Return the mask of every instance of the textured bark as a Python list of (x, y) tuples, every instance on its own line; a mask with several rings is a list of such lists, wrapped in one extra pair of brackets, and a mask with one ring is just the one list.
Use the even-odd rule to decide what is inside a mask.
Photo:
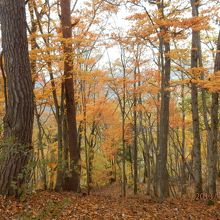
[[(202, 193), (202, 184), (201, 163), (201, 152), (200, 133), (199, 124), (200, 124), (199, 120), (198, 99), (198, 89), (196, 84), (192, 82), (191, 87), (191, 96), (192, 114), (193, 134), (193, 169), (195, 184), (195, 190), (194, 188), (195, 193)], [(192, 33), (192, 39), (191, 60), (191, 64), (192, 72), (196, 71), (197, 66), (198, 68), (199, 62), (199, 48), (200, 32), (198, 31), (193, 30)], [(199, 4), (197, 0), (191, 0), (192, 11), (192, 15), (193, 17), (197, 17), (199, 13), (198, 10)]]
[[(160, 119), (159, 134), (159, 138), (158, 143), (159, 153), (157, 156), (156, 172), (157, 180), (157, 184), (158, 196), (162, 199), (168, 196), (169, 194), (168, 174), (167, 167), (167, 149), (168, 145), (169, 123), (169, 105), (170, 97), (169, 86), (171, 66), (171, 62), (168, 53), (169, 55), (170, 48), (170, 44), (168, 39), (166, 39), (166, 34), (168, 30), (166, 27), (161, 27), (161, 32), (164, 35), (160, 37), (160, 43), (161, 65), (161, 92)], [(158, 4), (158, 8), (160, 11), (163, 18), (163, 3), (159, 3), (161, 4)]]
[(24, 170), (30, 158), (32, 148), (31, 144), (32, 138), (34, 106), (33, 101), (33, 91), (31, 74), (28, 51), (28, 46), (26, 30), (25, 1), (23, 0), (1, 0), (0, 5), (0, 16), (2, 31), (2, 45), (4, 53), (5, 66), (5, 70), (7, 78), (7, 90), (8, 97), (6, 114), (4, 120), (4, 136), (5, 146), (2, 151), (2, 157), (0, 163), (0, 193), (6, 195), (19, 194), (26, 180), (27, 176)]
[(161, 93), (161, 100), (160, 119), (160, 123), (159, 144), (159, 153), (157, 163), (157, 172), (158, 190), (158, 194), (160, 198), (164, 198), (168, 196), (169, 194), (169, 190), (168, 177), (169, 179), (167, 168), (167, 149), (168, 145), (169, 123), (169, 109), (170, 93), (168, 89), (169, 88), (170, 72), (170, 59), (166, 54), (168, 54), (170, 50), (170, 44), (168, 43), (164, 43), (165, 48), (165, 62), (164, 71), (162, 71)]
[[(161, 200), (169, 196), (169, 177), (167, 169), (167, 151), (168, 145), (169, 123), (169, 109), (170, 95), (169, 86), (171, 66), (171, 61), (169, 55), (170, 49), (170, 45), (169, 38), (167, 35), (168, 29), (165, 25), (160, 28), (160, 33), (162, 33), (162, 36), (159, 36), (160, 43), (161, 67), (161, 90), (160, 113), (159, 136), (158, 144), (159, 154), (157, 155), (156, 172), (156, 177), (157, 193)], [(162, 20), (164, 17), (164, 8), (163, 1), (158, 0), (158, 11), (160, 12)]]
[[(217, 195), (216, 194), (216, 188), (217, 168), (217, 157), (218, 153), (217, 149), (218, 137), (218, 128), (219, 124), (218, 120), (219, 102), (219, 95), (218, 93), (214, 93), (212, 94), (211, 115), (211, 129), (209, 133), (208, 140), (207, 152), (208, 160), (208, 193), (213, 196)], [(219, 33), (217, 45), (217, 51), (215, 59), (215, 63), (214, 72), (220, 71), (220, 30)]]
[(70, 175), (65, 176), (64, 190), (70, 190), (76, 192), (80, 190), (80, 169), (79, 165), (80, 157), (80, 153), (79, 148), (77, 142), (77, 134), (76, 115), (76, 111), (74, 95), (73, 71), (73, 50), (71, 41), (72, 37), (71, 13), (70, 6), (70, 0), (60, 0), (61, 12), (61, 21), (63, 37), (66, 41), (63, 45), (65, 57), (64, 62), (64, 67), (65, 83), (64, 81), (65, 89), (65, 95), (66, 107), (68, 135), (69, 152), (70, 156)]

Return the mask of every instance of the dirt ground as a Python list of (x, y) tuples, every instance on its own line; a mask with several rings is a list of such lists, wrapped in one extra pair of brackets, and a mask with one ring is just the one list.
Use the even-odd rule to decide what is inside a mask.
[(202, 200), (196, 201), (192, 199), (169, 199), (161, 203), (155, 201), (143, 195), (140, 195), (136, 197), (129, 197), (124, 199), (116, 195), (109, 195), (99, 194), (90, 195), (67, 193), (59, 193), (44, 191), (33, 194), (27, 197), (24, 201), (20, 202), (12, 198), (5, 199), (0, 196), (0, 220), (27, 220), (31, 219), (44, 220), (67, 220), (80, 219), (84, 220), (97, 219), (122, 219), (126, 220), (145, 219), (199, 219), (203, 220), (214, 219), (220, 219), (220, 201), (216, 201), (215, 204), (208, 204), (207, 200)]

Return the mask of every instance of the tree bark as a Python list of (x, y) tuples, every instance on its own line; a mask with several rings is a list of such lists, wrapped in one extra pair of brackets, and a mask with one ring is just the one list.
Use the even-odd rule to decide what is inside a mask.
[[(164, 26), (161, 26), (160, 29), (159, 43), (161, 64), (161, 91), (160, 112), (159, 135), (158, 143), (158, 147), (159, 153), (156, 160), (156, 179), (157, 193), (160, 199), (163, 199), (169, 196), (169, 176), (167, 168), (167, 151), (168, 145), (169, 123), (169, 109), (170, 95), (169, 86), (171, 66), (171, 61), (169, 56), (170, 48), (170, 41), (167, 35), (168, 31), (168, 27)], [(163, 1), (157, 0), (157, 4), (159, 13), (160, 13), (161, 19), (164, 19), (164, 8)]]
[(134, 154), (133, 158), (134, 166), (134, 174), (133, 178), (134, 186), (134, 195), (136, 195), (138, 190), (137, 184), (138, 180), (138, 145), (137, 140), (138, 136), (137, 127), (137, 93), (136, 89), (137, 87), (136, 83), (137, 77), (136, 67), (134, 73), (134, 74), (134, 84), (133, 103), (134, 107), (133, 108), (133, 138)]
[[(181, 159), (182, 157), (181, 164), (181, 195), (186, 194), (186, 169), (185, 152), (185, 143), (186, 141), (185, 126), (186, 111), (185, 106), (185, 87), (183, 84), (181, 87), (181, 94), (182, 104), (181, 108), (182, 112), (182, 135), (181, 152)], [(183, 76), (182, 79), (183, 81)]]
[(28, 177), (28, 173), (26, 167), (30, 158), (32, 150), (32, 137), (34, 109), (33, 96), (33, 90), (29, 58), (28, 49), (28, 45), (26, 29), (25, 0), (2, 0), (0, 3), (0, 16), (2, 31), (2, 45), (4, 53), (5, 66), (5, 70), (7, 78), (7, 90), (8, 97), (6, 114), (4, 118), (4, 146), (1, 153), (2, 156), (0, 164), (0, 194), (7, 195), (15, 195), (19, 196)]
[[(195, 194), (198, 193), (202, 193), (202, 184), (201, 163), (201, 152), (200, 133), (199, 124), (200, 124), (199, 120), (198, 99), (198, 92), (197, 85), (193, 82), (191, 85), (191, 96), (192, 102), (191, 100), (192, 108), (192, 113), (193, 135), (193, 168), (195, 184)], [(194, 80), (195, 78), (196, 80), (196, 73), (199, 62), (199, 48), (200, 32), (196, 30), (192, 30), (192, 39), (191, 60), (191, 67)], [(198, 10), (199, 4), (197, 0), (191, 0), (192, 11), (192, 15), (193, 17), (197, 17), (199, 13)]]
[(160, 198), (164, 198), (168, 196), (169, 194), (169, 188), (168, 179), (169, 177), (167, 169), (167, 152), (168, 144), (169, 122), (169, 107), (170, 93), (168, 89), (169, 88), (170, 72), (170, 59), (167, 54), (169, 53), (170, 49), (170, 45), (167, 41), (165, 44), (164, 42), (165, 49), (164, 54), (165, 52), (165, 62), (164, 71), (162, 71), (161, 93), (161, 100), (160, 119), (160, 123), (159, 144), (159, 153), (157, 163), (157, 174), (158, 190), (158, 194)]
[(60, 4), (61, 8), (61, 21), (63, 38), (66, 40), (63, 45), (64, 51), (64, 57), (65, 55), (64, 61), (65, 91), (66, 111), (67, 117), (68, 139), (70, 158), (70, 171), (71, 175), (65, 176), (64, 190), (68, 190), (76, 192), (80, 190), (80, 164), (79, 166), (80, 158), (80, 151), (77, 142), (77, 136), (76, 113), (76, 107), (74, 95), (75, 91), (74, 92), (73, 73), (73, 50), (71, 41), (72, 37), (71, 13), (70, 4), (70, 0), (61, 0)]
[[(217, 157), (218, 153), (217, 149), (218, 137), (218, 121), (219, 101), (219, 94), (217, 93), (212, 93), (211, 115), (211, 130), (209, 135), (208, 138), (207, 154), (208, 158), (208, 193), (213, 196), (217, 195), (216, 194), (216, 188), (217, 168)], [(214, 72), (220, 71), (220, 30), (219, 33), (217, 45), (217, 50), (215, 59), (215, 63)]]
[[(157, 180), (156, 179), (157, 184), (158, 196), (162, 199), (169, 196), (169, 185), (168, 181), (169, 177), (167, 169), (167, 151), (168, 145), (169, 123), (169, 109), (170, 95), (169, 86), (171, 66), (171, 61), (169, 56), (170, 48), (170, 43), (167, 35), (168, 29), (167, 27), (160, 27), (160, 31), (164, 35), (159, 37), (160, 43), (161, 66), (161, 94), (160, 117), (159, 134), (159, 138), (158, 143), (159, 153), (157, 156), (156, 172)], [(158, 1), (158, 9), (161, 13), (161, 17), (164, 18), (164, 14), (163, 10), (164, 8), (163, 1)]]

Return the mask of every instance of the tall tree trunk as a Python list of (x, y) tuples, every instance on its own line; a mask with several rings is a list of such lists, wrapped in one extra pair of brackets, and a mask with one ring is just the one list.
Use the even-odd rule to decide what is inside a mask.
[(60, 4), (61, 8), (61, 21), (63, 37), (65, 41), (63, 45), (65, 58), (64, 59), (64, 72), (65, 80), (64, 78), (65, 90), (66, 111), (67, 117), (68, 139), (70, 158), (70, 175), (65, 177), (65, 186), (64, 190), (70, 190), (76, 192), (80, 190), (80, 164), (79, 166), (80, 158), (80, 151), (77, 142), (77, 136), (76, 113), (76, 107), (74, 95), (75, 91), (74, 92), (73, 73), (73, 50), (71, 41), (72, 37), (71, 11), (70, 6), (70, 0), (61, 0)]
[(133, 158), (134, 166), (134, 174), (133, 178), (134, 184), (134, 192), (135, 196), (137, 193), (137, 189), (138, 173), (138, 163), (137, 159), (138, 155), (137, 136), (138, 135), (137, 130), (137, 103), (136, 84), (137, 76), (136, 69), (135, 67), (134, 76), (134, 88), (133, 101), (134, 105), (133, 114), (133, 123), (134, 121), (133, 130), (133, 135), (134, 154)]
[(9, 195), (15, 195), (19, 196), (28, 177), (26, 167), (30, 158), (32, 150), (32, 137), (34, 109), (33, 96), (33, 90), (29, 58), (28, 49), (28, 45), (26, 29), (25, 0), (2, 0), (0, 3), (0, 16), (2, 32), (2, 45), (4, 53), (5, 67), (6, 77), (7, 75), (8, 90), (7, 111), (4, 120), (4, 143), (6, 147), (3, 148), (1, 153), (2, 157), (0, 163), (0, 194)]
[[(148, 195), (150, 194), (151, 180), (150, 181), (151, 176), (151, 172), (150, 155), (150, 137), (149, 139), (149, 144), (148, 142), (147, 135), (148, 137), (147, 131), (146, 133), (144, 128), (143, 121), (143, 114), (142, 110), (139, 110), (138, 115), (139, 115), (140, 129), (141, 134), (143, 141), (144, 148), (143, 151), (144, 169), (144, 184), (146, 181), (146, 177), (147, 179), (147, 190), (146, 190)], [(140, 92), (138, 100), (138, 104), (140, 105), (144, 104), (142, 102), (142, 96)], [(140, 75), (140, 71), (138, 71), (139, 76), (138, 77), (138, 84), (139, 88), (141, 86)], [(150, 126), (150, 122), (149, 123), (149, 128)], [(148, 120), (150, 121), (150, 119)], [(148, 135), (150, 136), (150, 134)]]
[[(208, 193), (213, 196), (217, 195), (216, 194), (216, 187), (217, 167), (217, 157), (218, 153), (217, 149), (218, 137), (218, 120), (219, 100), (219, 94), (217, 93), (213, 93), (212, 95), (211, 114), (211, 129), (210, 134), (208, 137), (209, 141), (208, 142), (207, 151), (208, 161)], [(216, 54), (214, 72), (220, 71), (220, 30), (219, 33), (217, 45), (217, 50)]]
[[(185, 127), (185, 115), (186, 117), (185, 108), (185, 100), (184, 96), (185, 92), (185, 87), (183, 84), (181, 87), (181, 96), (182, 102), (181, 106), (182, 114), (182, 135), (181, 152), (181, 159), (182, 157), (181, 164), (181, 195), (186, 194), (186, 169), (185, 152), (185, 144), (186, 140)], [(183, 76), (182, 79), (183, 81)]]
[[(198, 99), (198, 91), (196, 83), (192, 83), (191, 86), (192, 111), (193, 136), (193, 168), (195, 184), (195, 193), (201, 193), (202, 191), (202, 183), (201, 164), (201, 148), (200, 137), (199, 120)], [(192, 42), (191, 57), (191, 61), (192, 75), (196, 77), (197, 68), (199, 64), (199, 48), (200, 32), (196, 30), (192, 30)], [(192, 15), (193, 17), (197, 17), (199, 13), (198, 10), (199, 4), (198, 0), (191, 0), (192, 11)]]
[(125, 197), (126, 195), (126, 182), (127, 184), (126, 177), (126, 151), (125, 134), (125, 111), (126, 105), (125, 107), (126, 91), (126, 76), (125, 67), (123, 67), (123, 89), (122, 106), (121, 110), (122, 118), (122, 196)]
[[(159, 37), (160, 44), (161, 66), (161, 94), (160, 117), (159, 138), (158, 142), (159, 146), (159, 153), (157, 156), (156, 172), (158, 196), (162, 199), (169, 196), (169, 177), (167, 167), (167, 151), (168, 145), (169, 123), (169, 109), (170, 95), (169, 86), (171, 66), (171, 61), (169, 56), (170, 48), (170, 43), (167, 35), (168, 29), (167, 27), (160, 27), (160, 31), (163, 35)], [(161, 18), (164, 18), (164, 13), (163, 9), (164, 9), (163, 1), (158, 0), (158, 11), (160, 12)]]
[[(157, 176), (157, 180), (158, 194), (161, 199), (166, 198), (169, 194), (168, 176), (167, 165), (167, 150), (168, 144), (169, 122), (169, 107), (170, 95), (169, 88), (170, 72), (171, 64), (169, 56), (170, 46), (169, 40), (164, 36), (160, 37), (160, 42), (161, 64), (161, 75), (162, 73), (161, 82), (161, 99), (160, 116), (159, 141), (159, 154), (157, 158), (157, 166), (156, 170)], [(158, 7), (162, 14), (163, 6), (161, 2)], [(161, 27), (161, 32), (165, 32), (164, 34), (168, 31), (167, 28)]]
[(92, 178), (91, 180), (90, 164), (89, 161), (90, 153), (89, 155), (90, 149), (90, 147), (88, 143), (87, 142), (87, 104), (86, 91), (86, 87), (85, 82), (84, 80), (81, 84), (82, 101), (83, 105), (83, 124), (84, 142), (85, 152), (86, 170), (86, 175), (87, 191), (89, 196), (91, 189)]
[(170, 59), (168, 54), (170, 50), (170, 45), (168, 42), (164, 43), (165, 51), (164, 50), (165, 56), (165, 64), (164, 71), (162, 71), (161, 93), (161, 99), (160, 120), (160, 125), (159, 146), (159, 154), (157, 163), (158, 185), (159, 189), (158, 194), (159, 192), (159, 197), (162, 198), (167, 197), (169, 194), (168, 178), (167, 161), (168, 136), (169, 130), (169, 109), (170, 93), (168, 89), (169, 89), (170, 72)]

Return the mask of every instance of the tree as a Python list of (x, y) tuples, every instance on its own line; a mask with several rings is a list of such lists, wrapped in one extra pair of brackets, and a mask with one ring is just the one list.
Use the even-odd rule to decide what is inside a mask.
[[(169, 177), (167, 169), (167, 151), (168, 145), (169, 123), (169, 107), (170, 97), (169, 84), (171, 68), (171, 61), (169, 56), (170, 48), (170, 40), (168, 34), (168, 27), (164, 26), (160, 26), (160, 35), (159, 39), (160, 43), (161, 68), (161, 98), (160, 115), (159, 138), (158, 142), (159, 154), (157, 157), (156, 173), (157, 177), (158, 192), (160, 198), (164, 198), (168, 196), (169, 192), (168, 179)], [(158, 9), (162, 19), (164, 19), (164, 13), (163, 9), (164, 9), (163, 1), (158, 1)]]
[(61, 0), (60, 4), (61, 8), (61, 20), (62, 32), (64, 40), (63, 48), (64, 52), (64, 72), (65, 80), (64, 78), (66, 108), (67, 126), (69, 151), (70, 157), (70, 175), (66, 175), (64, 180), (64, 184), (63, 186), (64, 190), (72, 190), (76, 192), (79, 191), (80, 183), (80, 171), (79, 167), (80, 155), (79, 147), (77, 141), (77, 136), (76, 113), (76, 107), (74, 95), (75, 94), (74, 90), (73, 73), (73, 50), (71, 41), (72, 37), (71, 11), (70, 6), (71, 0)]
[[(218, 141), (218, 130), (219, 124), (218, 120), (219, 104), (219, 95), (217, 92), (213, 92), (215, 93), (212, 93), (211, 116), (211, 124), (210, 129), (208, 135), (207, 155), (208, 169), (208, 191), (210, 195), (215, 196), (216, 194), (216, 186), (217, 166), (217, 157), (218, 153), (217, 149)], [(217, 50), (215, 60), (214, 72), (216, 73), (216, 72), (220, 71), (220, 30), (219, 33), (217, 43)]]
[[(201, 148), (200, 135), (199, 120), (198, 99), (198, 89), (196, 84), (195, 82), (191, 84), (192, 114), (193, 136), (193, 166), (195, 185), (195, 193), (201, 193), (202, 191), (202, 184), (201, 163)], [(199, 66), (200, 52), (199, 53), (200, 47), (200, 32), (197, 30), (193, 29), (192, 32), (192, 38), (191, 59), (191, 64), (192, 74), (194, 78), (195, 81), (196, 79), (196, 72)], [(192, 12), (192, 16), (194, 17), (198, 17), (199, 13), (198, 9), (199, 7), (199, 1), (197, 0), (191, 0)]]
[(0, 6), (0, 15), (2, 31), (2, 42), (5, 64), (5, 70), (7, 78), (7, 94), (8, 94), (6, 114), (4, 118), (4, 137), (1, 151), (0, 172), (0, 193), (4, 195), (15, 195), (19, 196), (24, 184), (28, 177), (28, 173), (26, 167), (30, 158), (32, 150), (32, 137), (34, 108), (33, 99), (33, 89), (28, 50), (28, 46), (26, 30), (25, 0), (16, 1), (18, 0), (2, 0)]

